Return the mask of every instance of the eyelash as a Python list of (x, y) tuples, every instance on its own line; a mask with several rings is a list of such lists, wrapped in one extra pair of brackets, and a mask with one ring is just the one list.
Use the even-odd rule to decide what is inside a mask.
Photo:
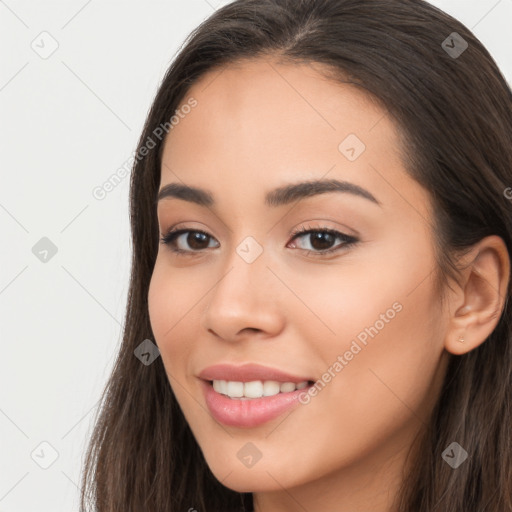
[[(313, 253), (315, 257), (320, 257), (329, 255), (342, 249), (350, 247), (356, 244), (359, 240), (354, 237), (329, 228), (319, 228), (301, 227), (301, 228), (293, 232), (291, 241), (302, 236), (313, 233), (327, 233), (343, 240), (344, 243), (333, 248), (320, 251), (311, 251), (303, 249), (309, 253)], [(167, 245), (174, 253), (188, 256), (202, 252), (198, 250), (184, 250), (176, 248), (175, 241), (178, 236), (182, 234), (191, 232), (196, 233), (200, 233), (210, 238), (214, 238), (205, 231), (198, 229), (192, 229), (183, 228), (179, 229), (170, 229), (160, 240), (161, 243)]]

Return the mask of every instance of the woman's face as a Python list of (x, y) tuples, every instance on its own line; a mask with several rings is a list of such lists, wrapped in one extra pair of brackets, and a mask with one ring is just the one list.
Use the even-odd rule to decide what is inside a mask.
[[(240, 491), (276, 491), (310, 485), (344, 477), (343, 482), (380, 478), (389, 485), (398, 478), (398, 469), (414, 436), (423, 428), (439, 391), (448, 356), (443, 346), (448, 323), (434, 287), (435, 264), (429, 195), (407, 175), (400, 159), (397, 136), (391, 117), (354, 86), (329, 82), (311, 66), (283, 65), (260, 59), (208, 73), (188, 91), (179, 120), (167, 137), (163, 155), (160, 191), (170, 184), (201, 189), (202, 194), (170, 192), (158, 201), (158, 218), (161, 237), (173, 228), (187, 231), (160, 245), (148, 296), (151, 325), (173, 391), (214, 475), (227, 487)], [(214, 365), (232, 365), (231, 369), (208, 370)], [(263, 397), (241, 399), (240, 392)], [(248, 364), (267, 368), (250, 372)]]

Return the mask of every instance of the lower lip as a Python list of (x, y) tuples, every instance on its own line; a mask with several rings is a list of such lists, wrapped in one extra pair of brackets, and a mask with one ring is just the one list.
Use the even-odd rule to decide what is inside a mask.
[(286, 411), (300, 403), (298, 400), (301, 393), (307, 392), (308, 387), (298, 390), (292, 392), (282, 393), (272, 396), (245, 400), (233, 399), (227, 396), (216, 392), (210, 382), (202, 380), (202, 384), (206, 402), (208, 408), (213, 417), (219, 422), (229, 426), (250, 428), (258, 426), (276, 418)]

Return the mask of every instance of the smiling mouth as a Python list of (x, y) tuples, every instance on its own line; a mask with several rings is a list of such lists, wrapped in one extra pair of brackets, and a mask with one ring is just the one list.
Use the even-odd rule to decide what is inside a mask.
[(248, 382), (217, 380), (210, 380), (209, 383), (217, 393), (236, 400), (250, 400), (274, 396), (280, 394), (290, 393), (299, 390), (304, 390), (312, 386), (314, 382), (309, 380), (305, 380), (297, 383), (291, 382), (283, 382), (268, 380), (256, 380)]

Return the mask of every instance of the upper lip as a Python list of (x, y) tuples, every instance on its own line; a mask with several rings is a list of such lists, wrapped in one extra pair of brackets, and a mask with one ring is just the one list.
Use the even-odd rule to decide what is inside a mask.
[(238, 366), (227, 363), (210, 366), (202, 370), (199, 374), (200, 378), (208, 381), (217, 380), (221, 380), (243, 382), (248, 382), (260, 380), (263, 381), (273, 381), (299, 383), (305, 381), (314, 381), (311, 377), (298, 376), (273, 368), (252, 363), (248, 363)]

